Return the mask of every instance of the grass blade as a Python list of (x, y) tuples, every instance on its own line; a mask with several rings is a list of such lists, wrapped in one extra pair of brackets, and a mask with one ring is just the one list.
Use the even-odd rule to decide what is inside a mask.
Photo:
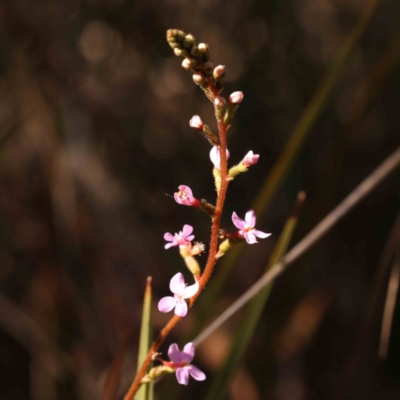
[[(205, 400), (222, 399), (224, 397), (233, 374), (236, 370), (251, 339), (255, 330), (263, 309), (271, 291), (273, 283), (269, 283), (249, 304), (243, 318), (240, 324), (229, 354), (224, 364), (205, 397)], [(272, 255), (267, 265), (266, 272), (281, 259), (286, 252), (290, 242), (298, 220), (299, 210), (305, 199), (305, 192), (300, 192), (293, 210), (285, 225)]]

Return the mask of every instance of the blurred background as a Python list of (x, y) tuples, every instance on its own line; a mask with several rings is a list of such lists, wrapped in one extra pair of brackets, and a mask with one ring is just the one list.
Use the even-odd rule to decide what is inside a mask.
[[(142, 300), (147, 275), (153, 277), (155, 334), (170, 317), (155, 310), (158, 300), (167, 294), (170, 277), (185, 269), (176, 249), (164, 251), (163, 233), (180, 231), (185, 223), (194, 226), (196, 239), (208, 245), (210, 221), (206, 215), (176, 204), (171, 197), (181, 183), (191, 187), (196, 197), (215, 202), (208, 143), (187, 123), (195, 113), (214, 128), (213, 108), (170, 50), (164, 35), (168, 28), (182, 29), (210, 45), (213, 63), (227, 66), (226, 95), (240, 89), (246, 94), (229, 134), (230, 164), (238, 163), (249, 149), (260, 155), (260, 162), (230, 184), (222, 226), (234, 230), (230, 217), (234, 210), (241, 216), (248, 211), (301, 116), (327, 71), (331, 68), (367, 2), (363, 0), (193, 0), (12, 0), (0, 3), (0, 400), (106, 399), (103, 392), (108, 377), (118, 363), (116, 400), (123, 397), (135, 373)], [(276, 282), (240, 368), (234, 375), (226, 399), (236, 400), (280, 399), (400, 399), (400, 304), (394, 305), (393, 323), (381, 342), (382, 318), (390, 273), (395, 270), (399, 241), (400, 172), (396, 172), (353, 210), (333, 230)], [(257, 220), (257, 229), (272, 233), (271, 238), (243, 248), (213, 304), (198, 304), (177, 328), (161, 349), (165, 352), (171, 342), (182, 344), (195, 325), (208, 323), (260, 277), (300, 189), (308, 193), (293, 240), (294, 245), (399, 146), (400, 63), (399, 1), (381, 0), (350, 55), (332, 93), (264, 215)], [(198, 347), (194, 364), (206, 372), (209, 379), (181, 388), (171, 376), (155, 387), (157, 399), (201, 399), (222, 364), (241, 317), (239, 313)]]

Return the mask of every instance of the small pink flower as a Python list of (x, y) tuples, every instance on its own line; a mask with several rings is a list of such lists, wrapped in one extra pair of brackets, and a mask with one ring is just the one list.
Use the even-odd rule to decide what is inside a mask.
[(189, 123), (190, 127), (197, 129), (202, 131), (204, 126), (204, 124), (200, 117), (197, 115), (196, 115), (192, 117)]
[(179, 191), (174, 193), (174, 198), (177, 203), (182, 205), (189, 206), (197, 207), (201, 207), (201, 204), (199, 200), (193, 197), (192, 191), (189, 186), (181, 185), (178, 187)]
[(186, 286), (183, 275), (180, 273), (175, 274), (170, 282), (170, 289), (174, 296), (175, 297), (167, 296), (161, 299), (158, 304), (158, 308), (160, 312), (167, 313), (175, 308), (175, 313), (177, 316), (184, 317), (187, 313), (188, 308), (187, 304), (185, 300), (190, 298), (197, 293), (199, 288), (199, 284), (197, 281), (194, 285)]
[(253, 151), (249, 151), (245, 156), (242, 161), (242, 165), (243, 164), (248, 167), (252, 166), (250, 165), (254, 165), (257, 163), (260, 156), (258, 154), (254, 154)]
[(172, 242), (165, 245), (165, 249), (169, 249), (170, 247), (177, 246), (187, 246), (193, 240), (195, 236), (190, 234), (193, 232), (193, 227), (189, 225), (183, 225), (183, 230), (178, 233), (172, 234), (168, 232), (164, 234), (164, 239), (167, 241)]
[[(213, 146), (210, 152), (210, 158), (215, 167), (216, 168), (220, 170), (220, 152), (218, 147), (217, 146)], [(228, 160), (230, 156), (228, 149), (226, 149), (226, 159)]]
[(254, 229), (256, 221), (256, 218), (253, 210), (249, 210), (245, 216), (245, 220), (243, 220), (237, 216), (236, 212), (233, 212), (232, 216), (232, 220), (234, 224), (239, 230), (238, 234), (242, 237), (250, 244), (258, 243), (255, 237), (265, 238), (271, 235), (270, 233), (265, 233), (261, 231)]
[(179, 351), (178, 345), (174, 343), (169, 347), (168, 354), (171, 362), (164, 362), (164, 364), (172, 368), (176, 368), (176, 377), (179, 384), (188, 385), (189, 379), (189, 374), (193, 378), (198, 381), (203, 381), (206, 379), (206, 375), (203, 372), (193, 365), (189, 364), (193, 359), (195, 354), (195, 349), (193, 343), (190, 342), (185, 345), (182, 352)]
[(230, 95), (229, 99), (231, 103), (232, 104), (236, 105), (241, 103), (244, 97), (243, 93), (240, 91), (236, 91), (238, 92), (234, 92)]

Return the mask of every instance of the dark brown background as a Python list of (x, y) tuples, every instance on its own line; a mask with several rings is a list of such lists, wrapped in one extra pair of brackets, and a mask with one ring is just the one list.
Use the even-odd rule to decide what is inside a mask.
[[(147, 275), (153, 277), (155, 301), (168, 293), (169, 278), (183, 267), (176, 250), (164, 251), (163, 232), (177, 232), (186, 223), (194, 225), (196, 238), (208, 244), (209, 222), (206, 216), (176, 204), (170, 197), (180, 183), (190, 186), (197, 197), (215, 200), (209, 155), (209, 144), (187, 124), (194, 113), (213, 125), (212, 107), (169, 49), (164, 36), (167, 28), (180, 28), (210, 45), (213, 62), (227, 66), (226, 94), (241, 89), (246, 97), (235, 118), (230, 137), (231, 162), (238, 162), (249, 149), (261, 155), (259, 163), (230, 186), (223, 224), (231, 229), (231, 211), (244, 216), (323, 76), (330, 67), (366, 3), (361, 0), (233, 0), (225, 1), (145, 0), (16, 0), (0, 2), (0, 308), (0, 398), (6, 400), (99, 399), (111, 362), (130, 330), (134, 332), (127, 350), (120, 395), (124, 393), (134, 373), (142, 296)], [(387, 360), (379, 363), (377, 356), (383, 301), (381, 295), (371, 324), (365, 328), (366, 308), (376, 284), (382, 253), (400, 205), (399, 172), (383, 183), (276, 284), (240, 372), (233, 383), (229, 399), (399, 399), (399, 309)], [(215, 314), (223, 310), (260, 276), (299, 189), (306, 190), (307, 198), (295, 237), (296, 243), (399, 145), (400, 70), (397, 63), (396, 40), (400, 2), (385, 0), (381, 4), (349, 60), (335, 90), (265, 218), (257, 220), (258, 229), (273, 233), (272, 238), (245, 249), (217, 303), (210, 306)], [(200, 399), (222, 361), (222, 355), (241, 319), (234, 319), (198, 349), (195, 363), (209, 375), (206, 383), (192, 383), (175, 399)], [(195, 308), (170, 339), (177, 341), (192, 326), (198, 312)], [(154, 324), (157, 331), (167, 319), (155, 310)], [(355, 373), (346, 381), (346, 370), (355, 361)], [(160, 395), (172, 377), (155, 390)], [(158, 398), (172, 398), (168, 391)], [(387, 278), (381, 288), (384, 296)], [(367, 341), (359, 339), (363, 331)]]

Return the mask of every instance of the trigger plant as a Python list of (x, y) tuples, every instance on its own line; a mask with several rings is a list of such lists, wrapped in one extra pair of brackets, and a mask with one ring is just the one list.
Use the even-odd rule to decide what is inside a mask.
[[(158, 310), (163, 313), (175, 312), (173, 316), (161, 331), (152, 345), (124, 400), (132, 400), (140, 387), (164, 375), (175, 373), (178, 383), (188, 385), (190, 377), (199, 381), (205, 381), (206, 375), (191, 363), (195, 353), (194, 343), (187, 343), (181, 352), (177, 344), (171, 344), (168, 351), (169, 361), (164, 361), (158, 352), (159, 348), (179, 321), (187, 315), (209, 280), (217, 261), (237, 243), (244, 242), (251, 244), (258, 243), (257, 239), (265, 239), (271, 234), (255, 229), (256, 217), (253, 210), (248, 211), (243, 220), (233, 211), (232, 221), (237, 230), (229, 233), (231, 227), (221, 227), (221, 220), (227, 192), (228, 184), (240, 174), (245, 173), (258, 162), (259, 156), (251, 150), (243, 155), (232, 154), (232, 159), (236, 158), (239, 163), (229, 168), (228, 161), (231, 155), (228, 149), (227, 133), (234, 120), (234, 116), (244, 99), (242, 91), (235, 91), (226, 98), (222, 95), (224, 88), (224, 80), (227, 72), (225, 66), (221, 65), (214, 66), (208, 44), (197, 42), (194, 36), (177, 29), (169, 29), (167, 33), (167, 41), (175, 55), (182, 58), (182, 67), (191, 72), (194, 83), (199, 86), (213, 107), (216, 120), (216, 128), (215, 132), (199, 115), (194, 115), (189, 122), (189, 126), (200, 133), (210, 143), (209, 157), (211, 161), (207, 161), (208, 155), (204, 153), (204, 161), (208, 164), (214, 180), (216, 195), (215, 203), (195, 197), (190, 186), (192, 182), (177, 183), (178, 191), (174, 193), (174, 199), (178, 206), (186, 206), (203, 211), (210, 217), (211, 231), (205, 265), (201, 266), (197, 258), (206, 249), (202, 242), (194, 242), (193, 227), (186, 223), (178, 233), (165, 233), (164, 238), (167, 243), (163, 245), (166, 250), (174, 247), (178, 249), (184, 265), (192, 276), (191, 283), (187, 284), (181, 271), (172, 276), (169, 286), (172, 296), (166, 296), (159, 300)], [(159, 361), (161, 364), (149, 369), (151, 361)]]

